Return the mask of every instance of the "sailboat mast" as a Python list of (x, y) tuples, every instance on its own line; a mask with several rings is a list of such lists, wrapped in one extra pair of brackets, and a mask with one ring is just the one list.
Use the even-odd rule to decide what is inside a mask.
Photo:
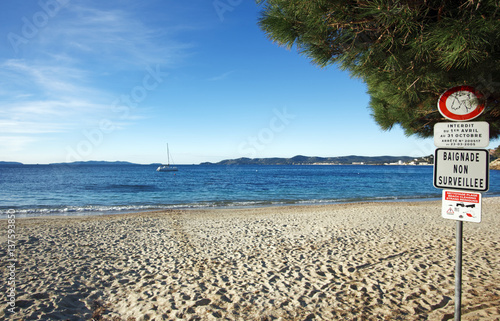
[(167, 145), (167, 165), (168, 167), (170, 162), (169, 159), (169, 151), (168, 142)]

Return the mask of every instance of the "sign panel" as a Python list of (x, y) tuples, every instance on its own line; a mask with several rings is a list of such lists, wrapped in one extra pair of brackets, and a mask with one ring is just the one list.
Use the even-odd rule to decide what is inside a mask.
[(457, 191), (443, 190), (442, 195), (442, 218), (479, 223), (481, 222), (481, 193), (473, 192), (465, 192)]
[(436, 147), (445, 147), (468, 148), (476, 148), (487, 147), (489, 144), (489, 123), (482, 121), (480, 122), (446, 122), (436, 123), (434, 127), (434, 143)]
[(438, 188), (477, 191), (487, 191), (489, 187), (489, 151), (482, 149), (457, 149), (439, 148), (435, 150), (434, 167), (434, 186)]
[(455, 121), (464, 121), (471, 120), (479, 116), (484, 111), (485, 105), (480, 102), (482, 95), (470, 86), (459, 86), (448, 89), (441, 95), (438, 101), (438, 111), (446, 118)]

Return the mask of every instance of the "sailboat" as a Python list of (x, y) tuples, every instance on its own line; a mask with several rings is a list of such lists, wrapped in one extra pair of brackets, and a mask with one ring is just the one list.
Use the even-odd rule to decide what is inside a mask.
[(170, 165), (170, 157), (168, 145), (167, 143), (167, 164), (165, 165), (160, 165), (157, 169), (156, 171), (161, 172), (165, 172), (178, 171), (177, 167), (173, 166)]

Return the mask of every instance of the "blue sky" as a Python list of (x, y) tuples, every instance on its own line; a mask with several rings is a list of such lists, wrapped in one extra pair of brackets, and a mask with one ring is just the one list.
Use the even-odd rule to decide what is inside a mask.
[(291, 157), (299, 154), (311, 156), (375, 155), (430, 155), (434, 150), (432, 139), (407, 138), (398, 127), (386, 133), (378, 128), (370, 115), (365, 84), (332, 66), (321, 70), (294, 50), (286, 50), (269, 41), (257, 25), (259, 7), (252, 0), (132, 1), (29, 0), (25, 1), (5, 0), (0, 3), (1, 38), (0, 55), (0, 160), (30, 163), (44, 163), (83, 160), (131, 161), (143, 164), (166, 161), (166, 145), (168, 141), (173, 159), (177, 164), (196, 164), (201, 162), (243, 157)]

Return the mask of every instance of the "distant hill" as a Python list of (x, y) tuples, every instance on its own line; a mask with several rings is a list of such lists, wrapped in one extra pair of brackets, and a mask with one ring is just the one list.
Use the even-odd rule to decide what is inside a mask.
[(23, 165), (23, 163), (17, 162), (12, 162), (0, 161), (0, 166), (6, 166), (19, 165)]
[(48, 165), (120, 165), (118, 166), (125, 165), (139, 165), (130, 162), (122, 161), (76, 161), (78, 162), (64, 163), (52, 163)]
[[(68, 165), (73, 165), (77, 166), (86, 165), (111, 165), (115, 166), (134, 165), (142, 165), (125, 161), (75, 161), (77, 162), (65, 163), (51, 163), (47, 165), (51, 165), (55, 166)], [(15, 166), (23, 165), (27, 165), (20, 162), (10, 162), (0, 161), (0, 166), (10, 166), (17, 165)], [(151, 164), (149, 165), (153, 165), (155, 164)], [(29, 164), (32, 165), (34, 164)]]
[(355, 155), (335, 157), (319, 157), (315, 156), (311, 157), (307, 156), (298, 155), (291, 158), (242, 158), (225, 160), (215, 163), (206, 162), (199, 165), (319, 165), (323, 164), (328, 165), (353, 164), (381, 165), (384, 164), (397, 163), (400, 161), (403, 163), (408, 163), (412, 162), (419, 163), (428, 163), (432, 164), (432, 157), (425, 157), (417, 158), (409, 156), (355, 156)]

